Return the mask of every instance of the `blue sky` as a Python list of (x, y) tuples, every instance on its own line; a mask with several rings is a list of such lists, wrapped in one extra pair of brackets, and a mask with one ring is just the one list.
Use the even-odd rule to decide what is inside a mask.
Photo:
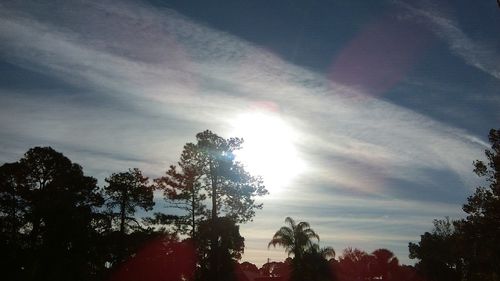
[[(4, 162), (16, 161), (28, 148), (38, 145), (50, 145), (84, 167), (85, 172), (101, 180), (111, 173), (138, 166), (153, 178), (161, 175), (169, 165), (176, 162), (184, 143), (193, 141), (196, 133), (208, 128), (225, 137), (240, 133), (264, 135), (269, 141), (268, 152), (284, 159), (293, 153), (290, 166), (268, 169), (282, 178), (266, 180), (273, 185), (281, 183), (279, 190), (270, 186), (271, 195), (262, 199), (264, 206), (252, 222), (241, 227), (247, 245), (243, 259), (261, 264), (269, 258), (276, 260), (284, 257), (282, 249), (268, 250), (267, 243), (286, 216), (308, 221), (320, 235), (322, 245), (331, 245), (339, 252), (347, 246), (358, 247), (369, 251), (384, 247), (393, 250), (402, 262), (409, 263), (407, 244), (432, 227), (432, 218), (461, 217), (461, 205), (480, 182), (472, 173), (472, 160), (482, 158), (488, 130), (500, 124), (500, 12), (495, 1), (295, 1), (234, 1), (3, 1), (0, 6), (0, 159)], [(281, 147), (273, 129), (264, 130), (270, 123), (287, 128), (289, 143)], [(279, 121), (250, 124), (236, 121), (255, 112)], [(283, 168), (294, 168), (293, 177), (286, 175)], [(280, 159), (268, 159), (279, 167)]]

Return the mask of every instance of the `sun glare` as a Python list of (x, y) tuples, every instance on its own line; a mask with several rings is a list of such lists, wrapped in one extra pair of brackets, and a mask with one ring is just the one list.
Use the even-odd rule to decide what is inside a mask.
[(243, 148), (236, 153), (237, 160), (241, 162), (251, 174), (262, 176), (267, 189), (271, 194), (275, 194), (291, 183), (294, 178), (303, 171), (304, 167), (303, 161), (299, 158), (297, 149), (295, 147), (294, 142), (297, 137), (291, 127), (278, 115), (266, 112), (253, 112), (240, 115), (233, 122), (234, 131), (231, 136), (243, 137), (244, 141)]

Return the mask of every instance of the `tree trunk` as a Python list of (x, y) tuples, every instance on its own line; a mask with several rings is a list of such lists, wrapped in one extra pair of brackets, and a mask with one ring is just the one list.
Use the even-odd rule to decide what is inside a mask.
[(125, 256), (125, 235), (126, 209), (126, 205), (127, 197), (126, 190), (122, 192), (122, 196), (120, 206), (120, 237), (118, 253), (118, 262), (122, 262)]
[(194, 189), (194, 184), (191, 189), (192, 190), (191, 197), (191, 225), (192, 227), (191, 238), (195, 239), (196, 235), (196, 223), (195, 219), (196, 205), (196, 201)]
[(211, 224), (211, 228), (210, 263), (210, 273), (211, 279), (209, 280), (218, 281), (218, 239), (216, 230), (217, 214), (217, 172), (216, 172), (212, 162), (210, 164), (210, 169), (212, 188), (212, 201)]
[(122, 201), (120, 208), (120, 232), (122, 236), (125, 234), (125, 222), (126, 218), (125, 207), (125, 196), (123, 196)]

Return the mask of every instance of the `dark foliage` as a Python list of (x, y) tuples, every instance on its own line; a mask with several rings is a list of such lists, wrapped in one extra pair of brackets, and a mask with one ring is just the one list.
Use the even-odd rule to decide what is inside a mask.
[[(189, 236), (197, 242), (200, 259), (200, 269), (203, 275), (209, 274), (211, 280), (227, 280), (226, 272), (235, 259), (234, 253), (238, 253), (238, 243), (239, 231), (236, 224), (246, 222), (253, 218), (256, 210), (262, 208), (262, 204), (255, 203), (255, 197), (268, 194), (261, 179), (253, 176), (246, 172), (242, 165), (235, 160), (234, 152), (242, 147), (243, 140), (238, 138), (225, 139), (208, 130), (196, 135), (197, 144), (187, 143), (184, 147), (178, 166), (171, 166), (164, 177), (155, 180), (157, 187), (163, 190), (168, 202), (185, 213), (170, 215), (178, 231)], [(159, 213), (155, 215), (158, 221), (168, 217)], [(207, 207), (205, 199), (209, 200), (211, 204)], [(241, 252), (243, 249), (243, 240), (241, 240)], [(223, 225), (229, 229), (223, 230)], [(207, 208), (211, 208), (208, 213)]]
[(419, 259), (417, 266), (418, 270), (429, 280), (500, 280), (500, 152), (500, 129), (492, 129), (489, 134), (489, 140), (491, 144), (491, 148), (485, 151), (487, 162), (479, 161), (474, 162), (474, 171), (479, 177), (483, 178), (488, 185), (478, 187), (473, 195), (469, 197), (463, 209), (467, 215), (465, 219), (451, 223), (447, 220), (435, 220), (435, 230), (431, 233), (425, 233), (418, 244), (409, 243), (410, 257)]
[[(374, 280), (393, 281), (500, 280), (500, 166), (500, 130), (491, 130), (489, 136), (492, 148), (485, 150), (486, 162), (474, 161), (474, 172), (485, 180), (486, 185), (478, 188), (463, 207), (467, 217), (459, 221), (435, 220), (433, 230), (422, 235), (419, 243), (409, 243), (410, 257), (419, 260), (415, 267), (401, 265), (392, 252), (386, 249), (378, 249), (370, 253), (348, 247), (336, 261), (333, 247), (320, 248), (318, 234), (305, 222), (296, 223), (291, 217), (285, 220), (286, 224), (275, 233), (269, 245), (284, 247), (290, 257), (282, 262), (268, 262), (260, 268), (248, 262), (238, 264), (244, 249), (244, 240), (239, 231), (239, 223), (249, 221), (262, 205), (255, 203), (255, 197), (266, 194), (262, 181), (249, 175), (234, 159), (233, 152), (241, 147), (242, 139), (223, 139), (208, 130), (197, 135), (197, 144), (186, 144), (177, 167), (172, 165), (164, 177), (155, 180), (156, 186), (162, 189), (167, 200), (186, 212), (180, 215), (158, 213), (153, 217), (139, 222), (137, 210), (150, 211), (153, 206), (153, 188), (139, 169), (132, 169), (106, 178), (107, 186), (101, 189), (94, 178), (84, 175), (81, 167), (50, 147), (37, 147), (30, 149), (19, 161), (0, 165), (0, 250), (4, 258), (1, 264), (2, 280), (166, 280), (218, 280), (222, 281), (253, 280), (370, 281)], [(176, 233), (186, 234), (190, 237), (180, 242)], [(165, 229), (174, 229), (175, 233), (168, 233)]]
[(110, 281), (133, 281), (137, 280), (150, 281), (170, 281), (193, 280), (196, 266), (196, 254), (195, 247), (188, 241), (184, 241), (180, 242), (168, 236), (159, 236), (148, 241), (137, 250), (136, 254), (119, 267), (111, 276)]
[[(216, 280), (227, 281), (235, 280), (234, 271), (237, 261), (241, 259), (241, 256), (244, 250), (244, 239), (240, 234), (239, 227), (232, 218), (224, 217), (219, 217), (215, 223), (209, 220), (202, 222), (199, 228), (199, 234), (196, 240), (198, 255), (199, 267), (200, 267), (198, 276), (200, 280), (211, 280), (214, 270), (219, 278)], [(217, 241), (214, 248), (212, 241), (214, 233)], [(213, 262), (214, 257), (217, 262)], [(215, 248), (215, 251), (210, 251)]]
[(106, 196), (106, 205), (109, 209), (114, 219), (118, 220), (119, 229), (120, 233), (125, 234), (130, 223), (134, 223), (132, 227), (142, 227), (133, 215), (135, 214), (138, 208), (147, 211), (152, 210), (154, 205), (153, 196), (153, 188), (149, 185), (147, 177), (143, 176), (141, 171), (137, 167), (126, 172), (115, 173), (104, 180), (109, 184), (104, 189), (104, 193)]
[[(115, 265), (123, 261), (135, 252), (137, 246), (136, 244), (142, 240), (136, 238), (143, 236), (147, 232), (135, 216), (137, 209), (148, 211), (152, 209), (154, 205), (153, 196), (153, 188), (148, 182), (148, 178), (142, 175), (142, 172), (136, 168), (126, 172), (114, 173), (109, 177), (104, 180), (109, 184), (104, 187), (104, 193), (106, 197), (106, 206), (109, 208), (107, 214), (111, 222), (117, 222), (111, 226), (117, 225), (117, 227), (111, 227), (109, 232), (102, 236), (107, 238), (112, 242), (108, 248), (110, 252), (110, 261), (111, 265)], [(130, 230), (135, 230), (130, 233)]]
[(99, 274), (99, 265), (95, 264), (99, 252), (94, 241), (99, 236), (97, 225), (99, 218), (97, 211), (104, 201), (98, 189), (96, 179), (84, 175), (81, 167), (73, 163), (62, 154), (49, 147), (36, 147), (29, 150), (19, 162), (1, 165), (0, 169), (1, 227), (1, 245), (10, 255), (8, 267), (2, 268), (10, 280), (90, 280)]
[(175, 223), (177, 230), (182, 234), (187, 234), (192, 238), (196, 237), (198, 226), (202, 220), (207, 219), (208, 215), (205, 203), (206, 195), (203, 191), (203, 186), (201, 180), (204, 176), (202, 168), (203, 164), (197, 151), (197, 146), (191, 143), (187, 143), (184, 147), (180, 160), (177, 167), (172, 165), (163, 177), (155, 179), (156, 188), (162, 190), (166, 201), (170, 204), (169, 206), (179, 209), (184, 212), (183, 214), (166, 216), (165, 214), (157, 213), (155, 215), (160, 223)]

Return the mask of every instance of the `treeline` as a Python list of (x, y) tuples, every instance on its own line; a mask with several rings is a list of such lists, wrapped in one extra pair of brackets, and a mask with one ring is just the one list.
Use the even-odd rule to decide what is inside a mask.
[[(95, 178), (85, 175), (81, 167), (50, 147), (36, 147), (28, 150), (18, 162), (3, 164), (0, 168), (0, 249), (2, 257), (1, 270), (2, 280), (178, 280), (233, 280), (233, 267), (241, 256), (244, 248), (244, 238), (240, 235), (238, 224), (250, 220), (263, 205), (254, 202), (256, 197), (267, 193), (261, 179), (248, 174), (239, 163), (235, 161), (233, 152), (241, 147), (242, 140), (237, 138), (224, 139), (209, 131), (205, 131), (196, 135), (196, 143), (187, 143), (177, 164), (170, 167), (164, 176), (151, 181), (138, 169), (114, 173), (105, 179), (106, 185), (100, 188)], [(152, 211), (154, 204), (153, 196), (155, 190), (162, 192), (171, 210), (179, 209), (171, 213), (156, 213), (152, 216), (138, 219), (138, 211)]]
[(398, 259), (389, 249), (378, 249), (369, 254), (362, 250), (349, 248), (345, 249), (339, 259), (335, 259), (336, 253), (332, 247), (320, 248), (319, 243), (319, 236), (310, 226), (308, 222), (297, 222), (288, 216), (285, 220), (286, 225), (281, 227), (274, 235), (267, 246), (282, 246), (290, 257), (294, 258), (288, 258), (283, 262), (274, 262), (264, 264), (259, 271), (260, 275), (269, 280), (283, 280), (304, 281), (308, 280), (351, 281), (363, 280), (370, 281), (376, 280), (393, 281), (416, 281), (420, 280), (415, 269), (410, 266), (400, 265)]
[[(401, 265), (398, 260), (390, 250), (384, 249), (378, 249), (370, 253), (364, 251), (356, 248), (346, 248), (338, 258), (323, 255), (319, 253), (310, 252), (305, 254), (305, 259), (303, 260), (302, 271), (296, 270), (297, 266), (297, 262), (295, 258), (289, 257), (283, 261), (274, 261), (265, 263), (260, 268), (248, 262), (244, 262), (239, 265), (237, 270), (243, 274), (243, 272), (251, 272), (256, 278), (252, 280), (273, 280), (277, 281), (300, 280), (348, 281), (367, 280), (365, 281), (380, 280), (409, 281), (425, 281), (418, 274), (416, 270), (413, 266)], [(240, 280), (247, 280), (242, 278)]]
[(463, 206), (465, 218), (458, 220), (442, 219), (434, 220), (434, 230), (421, 235), (420, 243), (409, 243), (410, 258), (415, 258), (419, 260), (415, 266), (421, 275), (429, 281), (453, 281), (457, 280), (472, 281), (500, 281), (500, 129), (492, 129), (489, 133), (489, 140), (492, 148), (485, 150), (486, 162), (480, 161), (474, 161), (474, 172), (480, 177), (484, 179), (485, 186), (478, 187)]
[[(201, 280), (290, 280), (294, 281), (319, 280), (343, 281), (376, 280), (393, 281), (500, 280), (500, 130), (491, 130), (489, 137), (492, 147), (486, 151), (487, 163), (476, 160), (474, 172), (485, 179), (487, 186), (479, 187), (464, 206), (467, 217), (458, 221), (436, 220), (434, 230), (421, 236), (420, 243), (409, 243), (410, 257), (418, 259), (415, 267), (400, 265), (398, 259), (388, 249), (379, 249), (369, 254), (361, 250), (348, 248), (337, 258), (333, 247), (320, 248), (318, 234), (305, 222), (297, 222), (288, 217), (271, 239), (268, 246), (283, 247), (289, 256), (284, 262), (267, 262), (260, 268), (248, 262), (238, 263), (244, 250), (244, 240), (239, 231), (239, 224), (249, 221), (262, 206), (254, 200), (267, 193), (261, 179), (248, 174), (234, 158), (234, 151), (240, 149), (243, 140), (236, 138), (224, 139), (209, 131), (196, 134), (196, 143), (186, 143), (177, 164), (170, 166), (162, 177), (150, 180), (137, 168), (108, 175), (103, 186), (98, 186), (95, 178), (85, 175), (81, 167), (50, 147), (36, 147), (28, 150), (20, 160), (0, 166), (0, 243), (2, 280)], [(138, 213), (151, 214), (154, 204), (154, 192), (163, 194), (169, 213), (158, 212), (140, 219)]]

